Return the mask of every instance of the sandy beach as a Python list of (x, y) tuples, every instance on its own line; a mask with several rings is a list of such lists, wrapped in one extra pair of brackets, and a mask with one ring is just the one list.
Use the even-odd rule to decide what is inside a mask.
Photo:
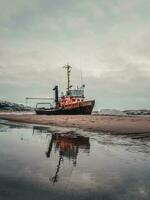
[(40, 115), (24, 113), (0, 113), (0, 119), (3, 119), (18, 122), (36, 124), (46, 125), (50, 125), (64, 127), (70, 127), (84, 129), (82, 130), (93, 132), (101, 132), (115, 134), (135, 134), (150, 133), (150, 117), (146, 117), (120, 116), (109, 116), (81, 115), (68, 115), (64, 116), (60, 115), (55, 115), (51, 116), (45, 115)]

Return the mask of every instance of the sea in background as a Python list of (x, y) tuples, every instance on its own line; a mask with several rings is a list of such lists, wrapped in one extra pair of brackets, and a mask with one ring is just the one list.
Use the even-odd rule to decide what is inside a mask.
[(44, 200), (63, 199), (67, 200), (72, 199), (88, 199), (95, 200), (99, 199), (112, 200), (150, 200), (150, 136), (139, 136), (135, 135), (129, 136), (114, 136), (101, 133), (91, 133), (83, 131), (79, 129), (32, 125), (22, 124), (1, 120), (0, 121), (0, 200), (14, 200)]

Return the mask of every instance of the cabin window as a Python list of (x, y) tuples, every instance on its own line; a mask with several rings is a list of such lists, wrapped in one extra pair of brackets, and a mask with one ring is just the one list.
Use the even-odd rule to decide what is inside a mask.
[(80, 101), (80, 99), (77, 99), (77, 101)]

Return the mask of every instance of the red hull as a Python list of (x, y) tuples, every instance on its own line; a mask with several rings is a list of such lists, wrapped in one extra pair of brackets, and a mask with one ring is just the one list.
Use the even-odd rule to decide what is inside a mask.
[(51, 115), (86, 115), (91, 114), (94, 106), (95, 102), (94, 100), (90, 101), (87, 101), (81, 102), (77, 105), (70, 105), (69, 107), (63, 108), (51, 108), (51, 109), (37, 108), (35, 111), (36, 113), (42, 115), (42, 114)]

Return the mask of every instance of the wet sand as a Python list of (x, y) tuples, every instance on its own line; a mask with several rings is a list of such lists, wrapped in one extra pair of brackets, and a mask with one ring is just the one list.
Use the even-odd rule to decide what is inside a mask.
[(150, 117), (120, 116), (107, 116), (85, 115), (63, 115), (59, 116), (55, 115), (51, 116), (45, 115), (38, 115), (29, 113), (0, 113), (0, 119), (3, 119), (18, 122), (36, 124), (46, 125), (50, 125), (64, 127), (70, 127), (84, 129), (82, 130), (93, 132), (102, 132), (114, 134), (138, 134), (149, 133), (150, 135)]

